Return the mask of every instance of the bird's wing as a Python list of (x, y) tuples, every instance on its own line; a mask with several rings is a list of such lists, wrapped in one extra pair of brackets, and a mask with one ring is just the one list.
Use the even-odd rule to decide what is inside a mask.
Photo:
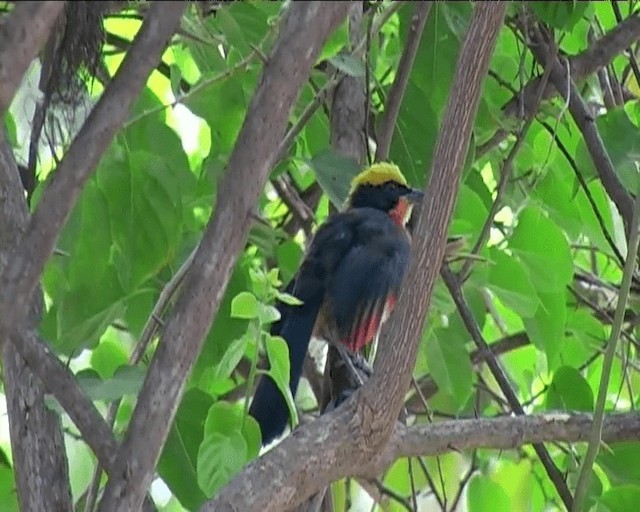
[(392, 308), (399, 290), (409, 258), (409, 240), (403, 229), (398, 226), (385, 214), (374, 210), (360, 209), (357, 213), (358, 219), (353, 226), (354, 234), (352, 243), (332, 272), (327, 287), (325, 300), (331, 304), (335, 323), (342, 342), (352, 351), (357, 351), (372, 341), (378, 331), (386, 313)]

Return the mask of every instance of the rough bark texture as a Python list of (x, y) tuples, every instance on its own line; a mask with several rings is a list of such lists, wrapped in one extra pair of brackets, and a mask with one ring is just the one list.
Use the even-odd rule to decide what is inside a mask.
[(56, 20), (63, 9), (65, 2), (57, 1), (41, 1), (37, 2), (17, 2), (13, 11), (0, 25), (0, 119), (9, 107), (27, 69), (47, 40), (50, 32)]
[(166, 325), (133, 414), (128, 431), (117, 457), (115, 471), (108, 481), (100, 511), (122, 511), (137, 510), (153, 476), (155, 467), (184, 389), (184, 385), (222, 298), (232, 270), (246, 241), (254, 209), (276, 157), (279, 145), (284, 133), (290, 110), (309, 74), (323, 44), (334, 29), (345, 17), (349, 3), (293, 2), (290, 6), (274, 49), (267, 62), (220, 184), (216, 207), (184, 282), (182, 292)]
[[(12, 344), (6, 343), (2, 352), (3, 380), (6, 394), (13, 459), (14, 473), (16, 479), (18, 499), (22, 510), (68, 511), (72, 508), (68, 469), (60, 416), (46, 407), (44, 402), (45, 388)], [(4, 267), (10, 253), (28, 220), (28, 211), (17, 167), (11, 148), (8, 143), (4, 129), (0, 127), (0, 272)], [(40, 307), (35, 307), (32, 311), (36, 317)]]
[[(252, 463), (214, 498), (203, 507), (202, 511), (258, 511), (285, 510), (301, 502), (331, 482), (348, 475), (374, 476), (376, 467), (371, 467), (376, 455), (383, 451), (394, 429), (415, 360), (418, 339), (429, 300), (443, 257), (447, 230), (483, 81), (497, 36), (503, 20), (506, 4), (502, 2), (475, 3), (475, 12), (460, 55), (451, 95), (436, 149), (428, 197), (434, 198), (420, 215), (413, 261), (409, 270), (415, 284), (411, 293), (402, 293), (392, 321), (384, 330), (378, 363), (370, 381), (337, 409), (296, 430), (278, 446)], [(395, 350), (384, 350), (385, 339)], [(398, 333), (391, 344), (390, 333)]]

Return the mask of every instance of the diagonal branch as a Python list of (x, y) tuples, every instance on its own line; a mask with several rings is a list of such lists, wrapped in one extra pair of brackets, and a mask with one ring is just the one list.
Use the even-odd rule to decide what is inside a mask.
[[(21, 510), (71, 510), (72, 501), (61, 420), (60, 416), (46, 407), (45, 400), (45, 386), (31, 366), (20, 355), (13, 344), (6, 344), (2, 352), (2, 375), (6, 398), (17, 494)], [(4, 128), (0, 127), (0, 224), (0, 270), (4, 267), (7, 259), (28, 220), (28, 211), (15, 159), (11, 148), (7, 141)], [(40, 312), (41, 296), (34, 304), (30, 321), (36, 322)]]
[(0, 25), (0, 119), (4, 118), (4, 114), (9, 107), (26, 71), (33, 60), (46, 42), (57, 19), (65, 6), (65, 2), (57, 1), (39, 1), (37, 2), (16, 2), (13, 11)]
[(114, 78), (105, 91), (53, 175), (43, 194), (26, 231), (0, 279), (0, 330), (5, 334), (15, 332), (21, 327), (29, 307), (31, 296), (39, 281), (42, 270), (54, 247), (55, 242), (83, 187), (115, 134), (125, 120), (130, 108), (161, 56), (169, 40), (177, 27), (182, 13), (186, 6), (183, 2), (158, 3), (152, 3), (134, 43)]
[[(568, 59), (571, 76), (575, 82), (580, 82), (609, 64), (614, 58), (625, 50), (640, 38), (640, 16), (634, 15), (619, 23), (610, 31), (581, 53)], [(536, 114), (536, 101), (537, 93), (542, 77), (537, 77), (528, 82), (517, 96), (511, 99), (503, 108), (504, 114), (509, 117), (522, 115), (527, 116)], [(542, 100), (548, 100), (560, 94), (562, 90), (566, 89), (566, 85), (559, 86), (551, 84), (544, 89)]]
[[(475, 3), (474, 15), (459, 58), (456, 75), (435, 156), (429, 197), (435, 198), (421, 214), (418, 233), (424, 233), (427, 225), (433, 227), (429, 240), (424, 236), (418, 241), (409, 273), (415, 286), (408, 287), (401, 296), (398, 308), (381, 341), (380, 359), (373, 376), (364, 387), (337, 409), (298, 429), (275, 448), (247, 466), (240, 474), (203, 507), (203, 511), (225, 510), (262, 511), (285, 510), (293, 507), (333, 481), (348, 475), (367, 473), (376, 454), (383, 449), (391, 434), (407, 388), (417, 349), (417, 341), (432, 288), (438, 274), (428, 267), (439, 268), (443, 257), (447, 229), (477, 107), (482, 83), (504, 15), (506, 4), (497, 2)], [(384, 350), (383, 344), (389, 341), (391, 331), (402, 350)]]
[(418, 2), (416, 6), (403, 52), (398, 65), (397, 73), (388, 95), (379, 131), (376, 150), (375, 161), (387, 160), (398, 115), (406, 89), (425, 25), (433, 2)]
[[(441, 270), (442, 278), (454, 301), (465, 326), (474, 342), (483, 355), (492, 374), (512, 410), (516, 415), (521, 416), (526, 413), (514, 391), (504, 370), (486, 342), (475, 319), (464, 298), (458, 279), (446, 264)], [(562, 475), (544, 445), (540, 443), (533, 443), (534, 449), (567, 509), (570, 510), (573, 501), (572, 496)]]
[(220, 185), (215, 209), (184, 282), (182, 292), (169, 319), (150, 367), (131, 420), (129, 429), (117, 456), (116, 467), (106, 486), (99, 511), (137, 510), (153, 477), (155, 467), (176, 411), (188, 376), (222, 298), (232, 270), (245, 243), (252, 220), (252, 214), (276, 158), (279, 143), (284, 133), (290, 110), (307, 78), (324, 42), (346, 15), (350, 3), (292, 2), (280, 30), (280, 34), (255, 92)]
[(559, 58), (555, 48), (548, 45), (538, 28), (534, 26), (530, 35), (533, 43), (530, 48), (535, 58), (541, 65), (551, 68), (550, 80), (568, 104), (569, 110), (582, 134), (598, 175), (607, 193), (616, 206), (623, 220), (628, 238), (632, 219), (633, 205), (632, 197), (619, 180), (607, 151), (598, 131), (593, 117), (579, 92), (573, 76), (567, 72), (567, 67)]

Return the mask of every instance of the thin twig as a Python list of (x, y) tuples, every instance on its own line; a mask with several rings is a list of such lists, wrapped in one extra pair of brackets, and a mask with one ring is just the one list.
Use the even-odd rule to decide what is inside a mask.
[(606, 401), (610, 376), (618, 339), (621, 331), (633, 276), (636, 266), (636, 257), (640, 240), (640, 194), (636, 197), (633, 211), (627, 256), (624, 269), (622, 282), (610, 337), (605, 351), (599, 388), (594, 411), (594, 420), (590, 431), (589, 442), (582, 464), (575, 493), (573, 512), (582, 512), (591, 477), (592, 468), (600, 448), (601, 444)]
[(418, 2), (416, 6), (403, 52), (398, 65), (396, 76), (388, 94), (378, 136), (375, 161), (382, 161), (388, 158), (392, 138), (397, 119), (406, 89), (425, 25), (433, 2)]
[[(498, 212), (501, 206), (502, 199), (509, 181), (514, 160), (524, 141), (527, 133), (533, 122), (541, 101), (542, 95), (545, 89), (550, 75), (549, 71), (545, 70), (539, 85), (536, 101), (517, 136), (516, 140), (503, 164), (500, 179), (496, 191), (496, 195), (479, 236), (471, 252), (472, 255), (477, 255), (488, 239), (495, 216)], [(467, 258), (459, 272), (461, 282), (464, 282), (468, 276), (474, 261), (473, 258)]]
[[(465, 326), (476, 345), (481, 351), (485, 352), (487, 364), (513, 412), (519, 416), (525, 413), (505, 373), (496, 357), (492, 354), (466, 302), (457, 278), (447, 265), (441, 267), (441, 275), (456, 305)], [(537, 443), (533, 445), (534, 449), (567, 509), (571, 509), (573, 499), (562, 474), (556, 466), (544, 445)]]

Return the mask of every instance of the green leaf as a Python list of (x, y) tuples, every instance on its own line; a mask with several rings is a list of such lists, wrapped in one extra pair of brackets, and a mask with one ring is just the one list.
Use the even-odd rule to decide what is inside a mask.
[(357, 175), (360, 169), (356, 161), (352, 158), (348, 158), (337, 154), (330, 150), (324, 150), (309, 160), (308, 164), (314, 171), (318, 182), (336, 208), (341, 209), (347, 199), (350, 189), (352, 179)]
[(607, 512), (636, 512), (638, 508), (638, 503), (640, 503), (640, 486), (636, 485), (624, 485), (622, 486), (612, 487), (600, 498), (599, 503), (605, 506)]
[(210, 408), (205, 422), (203, 439), (198, 451), (197, 464), (197, 480), (200, 487), (209, 498), (230, 480), (236, 473), (240, 471), (246, 462), (258, 454), (260, 446), (260, 431), (256, 421), (250, 416), (244, 417), (242, 406), (236, 406), (223, 402), (217, 402)]
[(258, 317), (261, 325), (267, 325), (278, 321), (281, 317), (280, 311), (276, 307), (269, 305), (263, 304), (259, 304), (258, 311)]
[(185, 394), (178, 409), (175, 419), (162, 452), (158, 465), (158, 472), (160, 476), (183, 506), (189, 510), (198, 510), (207, 498), (198, 485), (196, 468), (199, 448), (204, 436), (204, 425), (209, 410), (213, 403), (213, 398), (199, 389), (190, 389)]
[(533, 317), (539, 305), (539, 299), (527, 273), (516, 259), (493, 247), (490, 252), (490, 256), (492, 263), (489, 267), (488, 285), (491, 291), (497, 295), (504, 304), (523, 317)]
[(298, 424), (298, 417), (293, 396), (289, 387), (290, 377), (290, 366), (289, 351), (287, 343), (282, 337), (268, 335), (266, 342), (266, 349), (270, 367), (268, 373), (272, 378), (283, 395), (287, 404), (294, 426)]
[(222, 380), (230, 377), (232, 373), (244, 355), (247, 346), (250, 340), (250, 336), (247, 332), (246, 334), (235, 340), (231, 343), (221, 360), (216, 369), (216, 374), (215, 376), (216, 380)]
[(0, 465), (0, 502), (2, 505), (3, 512), (19, 512), (20, 510), (18, 504), (16, 488), (13, 471), (10, 466)]
[(103, 380), (113, 377), (117, 369), (122, 366), (126, 365), (128, 361), (128, 357), (127, 353), (121, 344), (117, 342), (103, 339), (95, 349), (91, 352), (91, 366), (99, 375)]
[(470, 397), (473, 387), (473, 372), (468, 353), (463, 344), (456, 339), (452, 339), (451, 330), (439, 328), (434, 330), (433, 334), (427, 338), (425, 350), (430, 372), (438, 385), (439, 389), (451, 395), (455, 399), (456, 403), (460, 408)]
[(588, 7), (589, 2), (572, 0), (572, 1), (555, 2), (541, 1), (534, 1), (529, 3), (535, 13), (541, 20), (562, 31), (570, 31), (581, 18), (584, 14)]
[(557, 293), (539, 293), (540, 304), (534, 316), (530, 318), (523, 318), (523, 323), (532, 342), (537, 348), (544, 351), (547, 357), (548, 364), (550, 369), (554, 369), (559, 362), (559, 355), (561, 347), (561, 343), (564, 338), (564, 333), (566, 318), (566, 296), (564, 291)]
[(562, 291), (571, 280), (573, 276), (573, 261), (569, 245), (563, 231), (539, 209), (534, 207), (526, 207), (518, 217), (518, 224), (509, 242), (509, 246), (529, 271), (531, 282), (538, 291), (544, 293), (556, 293)]
[(358, 78), (364, 77), (366, 71), (364, 65), (361, 60), (354, 56), (349, 54), (339, 54), (330, 58), (329, 62), (335, 66), (340, 71), (341, 71), (347, 75)]
[(231, 303), (231, 314), (232, 318), (249, 319), (257, 318), (259, 312), (258, 310), (259, 304), (256, 297), (251, 292), (243, 291), (234, 297)]
[(593, 391), (584, 377), (574, 368), (566, 366), (562, 366), (554, 372), (553, 378), (546, 395), (546, 407), (550, 410), (559, 410), (593, 412), (594, 400)]
[(505, 511), (512, 510), (510, 499), (502, 487), (487, 477), (482, 475), (477, 475), (472, 478), (467, 493), (468, 512), (483, 512), (491, 510), (500, 511)]
[(276, 294), (277, 299), (283, 303), (287, 305), (296, 306), (302, 305), (304, 303), (296, 297), (290, 294), (278, 291)]
[(627, 484), (640, 485), (640, 464), (637, 463), (640, 458), (640, 443), (636, 442), (621, 442), (609, 445), (607, 450), (601, 450), (597, 460), (599, 465), (604, 469), (606, 474), (613, 485), (623, 485)]
[(117, 369), (112, 378), (103, 381), (99, 377), (93, 370), (84, 370), (76, 374), (76, 378), (83, 389), (91, 400), (99, 400), (112, 401), (121, 398), (126, 395), (137, 395), (141, 388), (146, 375), (143, 369), (133, 366), (124, 366)]

